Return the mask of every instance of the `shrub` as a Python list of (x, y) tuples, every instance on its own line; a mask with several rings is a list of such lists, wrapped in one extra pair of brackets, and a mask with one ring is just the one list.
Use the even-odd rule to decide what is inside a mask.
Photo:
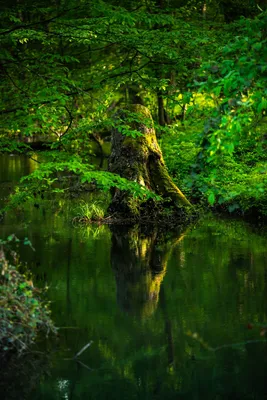
[[(20, 272), (21, 264), (19, 263), (17, 253), (13, 250), (14, 244), (18, 244), (19, 240), (14, 235), (10, 235), (6, 241), (0, 240), (0, 349), (6, 351), (12, 350), (21, 352), (28, 348), (35, 340), (39, 331), (43, 331), (47, 334), (56, 330), (50, 318), (50, 314), (47, 303), (40, 298), (41, 291), (33, 286), (32, 281), (28, 280), (26, 275)], [(31, 244), (26, 238), (24, 244)]]

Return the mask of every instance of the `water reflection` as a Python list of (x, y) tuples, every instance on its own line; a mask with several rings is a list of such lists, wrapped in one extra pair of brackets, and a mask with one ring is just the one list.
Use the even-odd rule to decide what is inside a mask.
[(23, 354), (23, 357), (18, 357), (14, 354), (10, 354), (8, 357), (1, 354), (0, 359), (0, 367), (1, 375), (0, 386), (1, 400), (22, 400), (31, 398), (31, 394), (36, 388), (40, 381), (49, 373), (51, 366), (49, 363), (49, 357), (43, 353), (35, 352)]
[(14, 186), (19, 180), (22, 176), (27, 175), (31, 173), (38, 167), (38, 163), (33, 160), (39, 158), (36, 154), (33, 159), (28, 157), (24, 155), (11, 154), (1, 154), (0, 157), (0, 210), (4, 203), (5, 200), (12, 191)]
[[(64, 398), (74, 400), (88, 399), (167, 400), (181, 399), (185, 400), (198, 399), (212, 400), (247, 399), (261, 400), (267, 397), (266, 377), (267, 363), (267, 348), (260, 326), (267, 325), (267, 267), (266, 234), (241, 221), (222, 219), (207, 216), (188, 231), (164, 232), (140, 228), (116, 227), (73, 227), (64, 202), (53, 206), (48, 201), (20, 216), (9, 214), (0, 222), (0, 236), (4, 237), (15, 232), (20, 238), (29, 237), (36, 251), (23, 247), (21, 251), (21, 259), (27, 261), (38, 285), (49, 285), (48, 296), (51, 301), (52, 315), (57, 326), (63, 327), (57, 340), (51, 340), (40, 350), (55, 349), (48, 375), (30, 385), (30, 370), (24, 365), (19, 377), (15, 368), (6, 384), (13, 390), (8, 392), (7, 399), (56, 400)], [(14, 170), (8, 167), (9, 163), (2, 164), (2, 178), (11, 181), (25, 172), (23, 168), (30, 168), (26, 159), (11, 178)], [(94, 343), (81, 357), (81, 362), (93, 369), (93, 372), (70, 359), (91, 339)], [(209, 345), (205, 347), (201, 344), (200, 337)], [(4, 376), (2, 372), (2, 393), (4, 389)], [(253, 325), (253, 329), (246, 328), (250, 321)], [(12, 386), (12, 378), (17, 383)]]
[[(204, 398), (208, 400), (236, 398), (262, 400), (267, 393), (264, 385), (266, 367), (266, 344), (248, 340), (263, 340), (258, 329), (247, 330), (246, 326), (249, 321), (266, 321), (266, 236), (254, 233), (249, 227), (236, 221), (208, 219), (186, 232), (164, 232), (125, 227), (110, 229), (105, 225), (97, 235), (98, 227), (74, 229), (71, 225), (57, 225), (57, 217), (47, 213), (47, 225), (39, 219), (32, 221), (30, 237), (36, 249), (31, 266), (34, 272), (44, 277), (50, 287), (49, 294), (52, 304), (53, 316), (58, 326), (75, 327), (61, 331), (57, 345), (60, 351), (55, 353), (49, 375), (38, 384), (29, 399), (48, 400), (65, 398), (72, 399), (143, 399), (147, 400)], [(93, 369), (93, 372), (69, 359), (91, 340), (95, 343), (81, 356), (81, 362)], [(195, 331), (211, 347), (221, 349), (215, 352), (204, 347), (194, 336)]]
[(115, 276), (117, 288), (117, 301), (120, 308), (127, 313), (146, 318), (152, 315), (158, 306), (160, 288), (167, 269), (167, 264), (174, 245), (183, 238), (183, 233), (177, 231), (171, 239), (168, 235), (161, 233), (158, 228), (145, 229), (139, 226), (132, 227), (122, 226), (120, 228), (112, 227), (111, 260), (111, 265)]

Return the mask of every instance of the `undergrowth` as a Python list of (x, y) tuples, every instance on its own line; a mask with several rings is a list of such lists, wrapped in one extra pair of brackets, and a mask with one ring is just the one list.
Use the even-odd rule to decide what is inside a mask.
[(267, 169), (266, 156), (263, 127), (256, 132), (254, 137), (242, 136), (233, 154), (222, 154), (218, 157), (210, 162), (207, 156), (200, 145), (201, 141), (201, 128), (200, 121), (191, 118), (186, 122), (184, 127), (179, 127), (172, 129), (162, 137), (162, 147), (165, 160), (168, 168), (176, 183), (187, 196), (196, 202), (202, 201), (211, 207), (220, 210), (243, 215), (250, 215), (255, 214), (267, 216)]
[[(15, 351), (19, 353), (29, 350), (29, 346), (33, 344), (39, 332), (42, 331), (48, 334), (51, 332), (57, 332), (50, 317), (49, 304), (41, 299), (41, 291), (33, 286), (32, 282), (27, 274), (22, 274), (18, 255), (13, 248), (18, 246), (19, 241), (14, 235), (10, 235), (6, 240), (0, 240), (0, 348), (2, 352), (2, 356), (9, 351)], [(23, 244), (30, 245), (30, 242), (26, 239)]]

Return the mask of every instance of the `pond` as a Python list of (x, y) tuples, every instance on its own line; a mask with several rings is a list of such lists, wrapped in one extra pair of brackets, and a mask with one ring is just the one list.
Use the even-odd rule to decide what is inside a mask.
[[(147, 227), (74, 226), (71, 221), (69, 204), (46, 202), (35, 207), (27, 208), (24, 213), (8, 213), (0, 223), (0, 238), (14, 233), (20, 238), (29, 237), (35, 250), (21, 247), (21, 259), (29, 264), (38, 286), (49, 286), (47, 294), (51, 302), (52, 316), (59, 329), (58, 337), (41, 341), (38, 348), (48, 355), (48, 361), (37, 368), (31, 366), (25, 361), (25, 367), (1, 383), (1, 389), (6, 399), (56, 399), (146, 399), (267, 399), (266, 371), (267, 367), (267, 344), (265, 338), (267, 310), (267, 262), (266, 229), (237, 220), (207, 216), (187, 227), (177, 227), (177, 231), (165, 232)], [(26, 157), (2, 155), (0, 159), (1, 202), (19, 177), (36, 169), (36, 163)], [(88, 346), (79, 356), (75, 357), (87, 344)]]

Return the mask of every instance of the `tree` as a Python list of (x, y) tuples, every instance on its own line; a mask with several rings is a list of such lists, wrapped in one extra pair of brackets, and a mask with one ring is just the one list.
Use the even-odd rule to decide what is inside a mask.
[[(93, 2), (89, 4), (82, 1), (77, 5), (70, 3), (67, 8), (60, 2), (55, 8), (53, 2), (44, 8), (42, 1), (37, 1), (33, 12), (29, 12), (29, 4), (14, 3), (4, 9), (4, 24), (1, 32), (3, 55), (1, 62), (3, 82), (2, 89), (6, 94), (2, 108), (2, 118), (4, 129), (4, 135), (15, 137), (19, 132), (24, 136), (44, 133), (57, 137), (57, 142), (53, 146), (66, 150), (74, 140), (79, 140), (82, 148), (86, 146), (88, 134), (94, 132), (100, 125), (94, 121), (102, 112), (101, 123), (110, 127), (114, 123), (103, 115), (103, 111), (107, 110), (113, 97), (133, 81), (137, 87), (144, 86), (145, 90), (152, 90), (159, 93), (167, 79), (157, 79), (158, 64), (165, 75), (176, 63), (177, 53), (172, 44), (176, 33), (172, 30), (181, 27), (182, 21), (169, 13), (159, 13), (157, 7), (150, 3), (144, 7), (141, 1), (134, 10), (131, 5), (125, 8), (108, 2)], [(63, 152), (60, 165), (53, 157), (53, 165), (48, 164), (30, 178), (44, 185), (52, 186), (54, 181), (53, 173), (65, 169), (84, 175), (85, 170), (81, 165), (83, 161), (74, 157), (71, 162), (65, 162)], [(84, 181), (94, 179), (102, 185), (104, 174), (90, 173), (90, 166)], [(117, 178), (109, 176), (109, 182), (105, 181), (105, 188), (116, 185), (122, 189)], [(21, 199), (29, 197), (30, 192), (27, 188), (27, 194), (16, 196)], [(96, 108), (93, 103), (96, 99), (99, 104)], [(149, 76), (151, 70), (155, 72), (153, 77)], [(90, 98), (90, 106), (84, 105)], [(51, 177), (44, 182), (44, 176)], [(112, 94), (107, 96), (107, 88)], [(184, 30), (186, 35), (189, 25)], [(86, 119), (90, 113), (93, 117)]]
[[(148, 109), (140, 105), (133, 105), (129, 111), (138, 115), (139, 121), (133, 121), (130, 127), (131, 131), (136, 133), (136, 137), (134, 137), (124, 135), (121, 129), (114, 129), (112, 136), (112, 149), (109, 161), (109, 171), (117, 174), (131, 181), (137, 182), (140, 186), (150, 190), (166, 199), (169, 198), (178, 209), (182, 207), (192, 208), (191, 204), (173, 182), (170, 177), (166, 168), (160, 148), (157, 141), (152, 118)], [(122, 213), (126, 216), (134, 218), (140, 217), (140, 202), (134, 199), (127, 192), (117, 189), (114, 193), (112, 201), (109, 208), (112, 213)], [(120, 111), (120, 119), (129, 120), (129, 114), (125, 111)], [(150, 213), (155, 215), (155, 209), (151, 208)]]
[[(196, 186), (201, 190), (207, 191), (207, 182), (212, 182), (212, 188), (208, 189), (209, 202), (213, 205), (218, 201), (221, 205), (226, 203), (229, 211), (243, 209), (243, 212), (253, 208), (253, 203), (258, 204), (264, 214), (266, 199), (265, 193), (266, 187), (265, 171), (266, 167), (265, 138), (267, 101), (265, 85), (266, 77), (266, 26), (267, 18), (266, 11), (253, 18), (242, 18), (228, 28), (232, 35), (231, 40), (216, 52), (214, 59), (204, 64), (202, 68), (202, 73), (197, 84), (202, 92), (209, 96), (213, 103), (200, 138), (200, 149), (193, 173)], [(237, 169), (240, 175), (231, 176), (236, 182), (235, 188), (231, 182), (225, 188), (226, 180), (225, 176), (230, 164), (233, 172)], [(243, 166), (236, 164), (244, 161)], [(202, 179), (198, 179), (202, 173)]]

